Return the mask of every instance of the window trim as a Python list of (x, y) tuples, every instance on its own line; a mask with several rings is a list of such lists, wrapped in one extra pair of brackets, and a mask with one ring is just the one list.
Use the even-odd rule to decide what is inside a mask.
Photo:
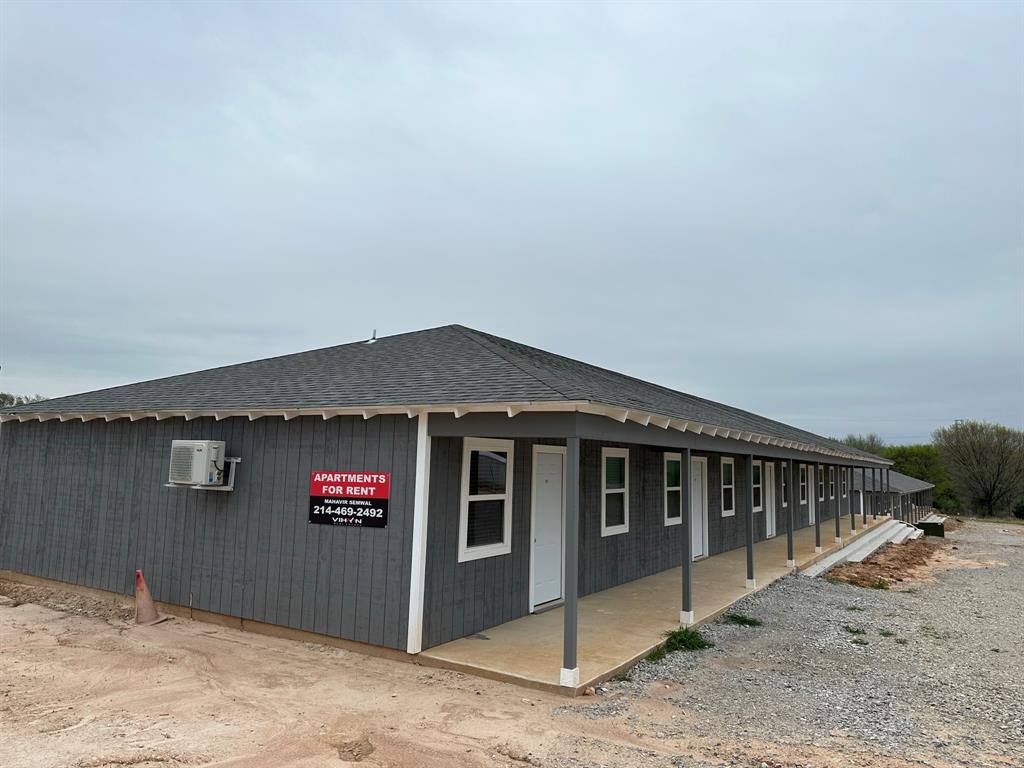
[(829, 476), (828, 480), (829, 490), (829, 498), (834, 501), (835, 498), (836, 487), (835, 466), (829, 466)]
[[(735, 479), (735, 458), (722, 456), (720, 459), (720, 497), (721, 517), (731, 517), (735, 516), (736, 510)], [(732, 491), (732, 507), (727, 511), (724, 504), (724, 490), (729, 487)], [(728, 485), (724, 482), (724, 467), (727, 463), (732, 469), (732, 483)]]
[[(762, 461), (758, 460), (752, 461), (751, 476), (752, 480), (751, 495), (752, 501), (754, 497), (754, 488), (760, 491), (761, 504), (753, 505), (752, 512), (755, 513), (763, 511), (764, 503), (764, 469)], [(758, 482), (753, 481), (754, 474), (753, 470), (754, 466), (758, 468)]]
[(823, 469), (823, 465), (818, 464), (816, 467), (816, 477), (818, 494), (817, 501), (825, 501), (825, 479)]
[[(458, 553), (458, 563), (510, 554), (512, 534), (512, 492), (514, 477), (514, 440), (508, 440), (466, 437), (463, 442), (462, 473), (460, 495), (460, 507)], [(469, 547), (465, 544), (468, 531), (468, 511), (470, 501), (488, 501), (499, 500), (504, 501), (503, 541), (499, 543)], [(471, 455), (473, 451), (489, 451), (504, 451), (508, 457), (506, 472), (505, 494), (480, 494), (470, 497), (469, 490)]]
[[(665, 526), (672, 526), (681, 524), (683, 511), (682, 480), (684, 474), (682, 471), (682, 457), (681, 453), (677, 453), (665, 452), (663, 462), (663, 499), (664, 521)], [(669, 518), (669, 512), (668, 497), (670, 491), (680, 491), (680, 505), (679, 516), (675, 518)], [(680, 486), (668, 486), (668, 474), (667, 467), (669, 461), (678, 461), (680, 468), (679, 478)]]
[(849, 473), (847, 468), (844, 467), (841, 472), (840, 477), (840, 486), (841, 498), (846, 498), (848, 494), (848, 477)]
[(792, 490), (788, 488), (788, 467), (790, 462), (783, 461), (779, 463), (781, 478), (781, 489), (780, 493), (781, 497), (781, 508), (788, 508), (788, 492)]
[(798, 467), (799, 503), (800, 507), (809, 503), (810, 495), (809, 491), (810, 475), (809, 465), (801, 463)]
[[(602, 447), (600, 468), (601, 476), (601, 537), (625, 534), (629, 532), (629, 448)], [(608, 493), (622, 493), (624, 498), (624, 524), (609, 527), (606, 523), (606, 501)], [(612, 457), (620, 457), (625, 459), (624, 466), (624, 489), (607, 489), (607, 482), (606, 459)]]

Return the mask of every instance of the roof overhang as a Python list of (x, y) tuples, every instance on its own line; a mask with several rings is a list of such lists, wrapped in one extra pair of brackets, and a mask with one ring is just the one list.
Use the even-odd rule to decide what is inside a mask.
[(608, 417), (621, 423), (632, 422), (648, 428), (656, 428), (729, 439), (752, 445), (762, 444), (838, 458), (865, 464), (888, 466), (893, 462), (880, 458), (874, 459), (813, 442), (792, 440), (740, 429), (673, 417), (642, 410), (587, 401), (524, 401), (445, 404), (391, 405), (364, 407), (273, 409), (228, 409), (197, 410), (181, 409), (101, 412), (24, 412), (0, 414), (0, 422), (19, 421), (88, 421), (101, 418), (108, 422), (120, 419), (135, 421), (151, 418), (159, 421), (169, 418), (182, 418), (189, 420), (208, 418), (219, 420), (235, 417), (247, 418), (251, 421), (268, 417), (278, 417), (287, 421), (298, 417), (319, 416), (325, 420), (341, 416), (359, 416), (367, 420), (379, 415), (402, 415), (413, 418), (423, 413), (451, 413), (457, 419), (471, 413), (506, 413), (509, 418), (528, 412), (576, 412)]

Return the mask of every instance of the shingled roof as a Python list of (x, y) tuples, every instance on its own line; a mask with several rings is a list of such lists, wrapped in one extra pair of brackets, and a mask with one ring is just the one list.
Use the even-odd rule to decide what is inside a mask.
[(216, 368), (6, 408), (6, 414), (193, 413), (228, 414), (246, 412), (327, 410), (501, 404), (597, 404), (810, 446), (821, 451), (886, 463), (883, 459), (807, 431), (745, 411), (458, 325), (447, 326)]
[[(900, 493), (915, 493), (934, 488), (934, 484), (890, 469), (888, 473), (889, 481), (892, 491)], [(853, 486), (854, 490), (863, 490), (860, 472), (855, 472)], [(869, 473), (866, 478), (867, 489), (871, 491), (871, 478)], [(880, 490), (882, 485), (876, 485), (876, 490)]]

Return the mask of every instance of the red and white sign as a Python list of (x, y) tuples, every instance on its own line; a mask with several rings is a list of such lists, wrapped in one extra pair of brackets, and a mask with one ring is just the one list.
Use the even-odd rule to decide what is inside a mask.
[(379, 472), (351, 472), (315, 471), (310, 474), (309, 498), (309, 523), (376, 528), (385, 528), (387, 523), (390, 489), (390, 474)]
[(389, 499), (390, 483), (390, 473), (365, 473), (313, 471), (310, 477), (310, 496), (325, 497), (331, 496), (344, 497), (355, 497), (377, 499)]

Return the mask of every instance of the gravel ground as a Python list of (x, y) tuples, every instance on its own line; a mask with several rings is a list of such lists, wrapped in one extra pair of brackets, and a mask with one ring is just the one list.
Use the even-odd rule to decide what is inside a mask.
[(640, 664), (626, 679), (602, 685), (597, 696), (571, 700), (475, 677), (184, 620), (144, 628), (130, 625), (130, 611), (115, 601), (0, 581), (0, 765), (4, 768), (94, 768), (216, 765), (252, 768), (301, 768), (360, 765), (369, 768), (603, 768), (965, 768), (1024, 767), (1024, 624), (1024, 526), (968, 523), (896, 589), (881, 591), (795, 575), (750, 596), (730, 609), (764, 621), (754, 628), (717, 622), (699, 629), (716, 646)]
[[(828, 748), (873, 764), (872, 757), (890, 757), (924, 765), (987, 766), (1024, 765), (1024, 527), (971, 523), (950, 537), (951, 555), (976, 562), (975, 567), (941, 570), (934, 582), (919, 583), (904, 591), (873, 590), (799, 576), (789, 577), (737, 603), (732, 610), (763, 620), (763, 627), (746, 627), (717, 622), (700, 629), (716, 646), (706, 651), (673, 654), (658, 663), (643, 662), (624, 681), (608, 683), (603, 699), (576, 709), (591, 717), (619, 716), (658, 686), (673, 691), (667, 698), (680, 709), (674, 726), (661, 724), (657, 738), (703, 737), (713, 744), (717, 737), (774, 745), (766, 750), (765, 763), (793, 765), (794, 747)], [(637, 734), (651, 725), (636, 717)], [(737, 764), (747, 765), (749, 754), (735, 757)]]

